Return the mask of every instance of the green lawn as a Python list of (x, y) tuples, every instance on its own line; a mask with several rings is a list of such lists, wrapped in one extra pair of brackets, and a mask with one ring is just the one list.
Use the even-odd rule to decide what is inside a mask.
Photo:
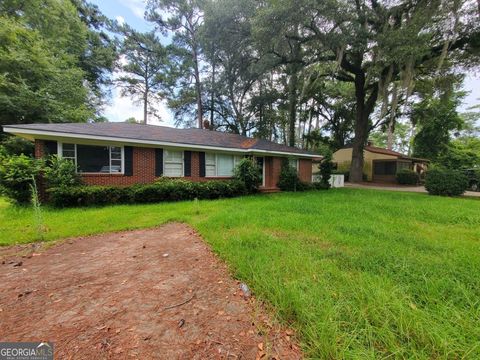
[[(84, 209), (45, 210), (44, 218), (48, 231), (45, 236), (47, 240), (102, 232), (153, 226), (169, 221), (182, 221), (194, 226), (219, 255), (228, 263), (235, 275), (249, 284), (257, 296), (271, 304), (279, 319), (297, 329), (306, 355), (313, 358), (356, 358), (360, 359), (377, 358), (480, 358), (480, 201), (476, 199), (456, 199), (433, 197), (421, 194), (347, 189), (318, 192), (257, 196), (225, 200)], [(27, 242), (35, 239), (32, 211), (0, 202), (0, 244)]]

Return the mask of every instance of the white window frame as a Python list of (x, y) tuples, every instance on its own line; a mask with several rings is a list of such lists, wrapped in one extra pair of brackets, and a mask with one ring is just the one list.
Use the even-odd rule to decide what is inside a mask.
[[(125, 171), (125, 157), (124, 146), (120, 145), (104, 144), (81, 144), (79, 145), (92, 146), (108, 146), (109, 150), (109, 166), (110, 172), (106, 173), (107, 172), (86, 172), (78, 171), (77, 150), (77, 143), (67, 142), (65, 144), (74, 144), (74, 150), (75, 154), (74, 161), (76, 168), (76, 172), (79, 174), (94, 174), (109, 175), (111, 174), (124, 175)], [(111, 147), (117, 147), (121, 149), (121, 172), (111, 172), (111, 164), (112, 160), (111, 155)], [(59, 157), (63, 158), (63, 142), (57, 142), (57, 153)], [(72, 159), (70, 156), (68, 159)], [(118, 160), (117, 158), (113, 160)]]
[[(172, 178), (185, 177), (185, 151), (183, 150), (173, 150), (163, 149), (163, 176)], [(181, 164), (182, 171), (180, 176), (175, 176), (165, 175), (166, 163), (167, 163), (166, 158), (167, 158), (167, 154), (169, 151), (172, 152), (181, 152), (182, 155)]]
[(207, 154), (214, 155), (215, 157), (215, 175), (207, 175), (206, 172), (206, 168), (207, 164), (206, 163), (206, 158), (205, 161), (205, 177), (210, 178), (231, 178), (234, 176), (233, 174), (229, 176), (227, 175), (218, 175), (218, 156), (216, 155), (228, 155), (233, 157), (233, 166), (234, 166), (233, 170), (243, 158), (243, 155), (233, 154), (224, 153), (210, 152), (205, 152), (205, 156), (207, 156)]

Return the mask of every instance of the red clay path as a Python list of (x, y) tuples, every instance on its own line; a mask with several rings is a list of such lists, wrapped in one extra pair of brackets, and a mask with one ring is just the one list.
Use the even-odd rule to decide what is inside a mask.
[(182, 224), (169, 224), (159, 228), (67, 240), (42, 252), (14, 258), (4, 247), (0, 270), (2, 285), (0, 291), (0, 341), (54, 341), (55, 359), (300, 359), (301, 354), (293, 340), (291, 331), (272, 323), (260, 304), (252, 298), (245, 298), (237, 282), (230, 277), (226, 268), (192, 229)]

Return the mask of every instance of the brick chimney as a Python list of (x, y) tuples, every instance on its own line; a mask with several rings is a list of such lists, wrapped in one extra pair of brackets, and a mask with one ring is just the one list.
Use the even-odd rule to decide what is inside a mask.
[(209, 121), (210, 120), (204, 119), (203, 122), (203, 127), (204, 129), (213, 130), (213, 129)]

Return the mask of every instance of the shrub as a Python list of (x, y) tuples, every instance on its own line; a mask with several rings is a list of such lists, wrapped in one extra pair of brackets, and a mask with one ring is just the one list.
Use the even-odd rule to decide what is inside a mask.
[(77, 170), (74, 162), (70, 160), (61, 158), (56, 155), (53, 155), (48, 158), (46, 165), (43, 169), (43, 174), (45, 178), (46, 182), (47, 188), (60, 187), (67, 187), (76, 186), (80, 185), (80, 178), (76, 170)]
[(296, 168), (292, 167), (287, 159), (283, 159), (282, 164), (281, 171), (279, 176), (279, 180), (277, 186), (283, 191), (297, 191), (297, 190), (301, 191), (301, 187)]
[(53, 206), (58, 207), (89, 206), (94, 205), (122, 204), (131, 202), (131, 193), (130, 188), (109, 186), (76, 186), (72, 187), (60, 187), (48, 189), (49, 195), (49, 201)]
[(327, 190), (330, 188), (330, 184), (326, 184), (320, 181), (314, 181), (316, 182), (309, 183), (303, 182), (299, 182), (297, 189), (297, 191), (319, 190)]
[(52, 205), (57, 207), (88, 206), (129, 203), (153, 203), (169, 201), (189, 200), (198, 199), (213, 199), (231, 197), (247, 194), (247, 190), (243, 182), (234, 180), (198, 182), (193, 182), (184, 180), (162, 179), (152, 184), (140, 184), (127, 187), (101, 186), (88, 186), (60, 187), (49, 189), (50, 196), (49, 198)]
[(1, 193), (15, 202), (21, 204), (29, 203), (31, 199), (31, 187), (32, 182), (38, 175), (40, 167), (38, 161), (22, 154), (23, 155), (6, 156), (2, 156), (0, 163), (0, 191)]
[(453, 170), (437, 169), (433, 169), (426, 172), (425, 187), (429, 194), (433, 195), (454, 196), (458, 196), (464, 193), (468, 186), (468, 179), (462, 172)]
[(329, 180), (330, 180), (333, 169), (333, 164), (330, 156), (326, 156), (323, 160), (320, 165), (320, 172), (321, 178), (320, 182), (326, 187), (330, 187), (330, 185)]
[(403, 169), (398, 172), (396, 176), (397, 180), (398, 183), (404, 185), (416, 185), (420, 182), (420, 178), (418, 174), (415, 171), (407, 169)]
[(235, 179), (244, 183), (246, 188), (249, 193), (253, 193), (257, 192), (259, 187), (261, 183), (261, 170), (258, 165), (253, 158), (243, 158), (238, 164), (235, 169), (234, 176)]
[(17, 155), (24, 155), (28, 156), (33, 157), (34, 153), (34, 144), (30, 141), (17, 136), (8, 136), (3, 140), (1, 142), (0, 147), (4, 153), (10, 156)]

